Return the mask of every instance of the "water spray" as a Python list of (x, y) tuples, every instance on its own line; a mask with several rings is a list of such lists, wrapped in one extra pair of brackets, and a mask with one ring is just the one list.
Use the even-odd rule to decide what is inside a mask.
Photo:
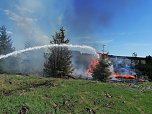
[(61, 47), (76, 48), (85, 49), (89, 49), (92, 53), (93, 51), (94, 56), (95, 55), (98, 59), (99, 57), (96, 51), (93, 47), (85, 45), (79, 45), (65, 44), (50, 44), (52, 45), (48, 45), (38, 46), (32, 47), (21, 50), (16, 51), (9, 53), (5, 55), (0, 55), (0, 59), (4, 59), (10, 56), (12, 56), (22, 53), (30, 51), (35, 50), (46, 48)]

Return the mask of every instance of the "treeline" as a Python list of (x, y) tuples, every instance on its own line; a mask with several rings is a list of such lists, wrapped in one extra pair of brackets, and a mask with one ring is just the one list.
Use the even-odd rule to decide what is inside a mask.
[[(37, 74), (42, 75), (48, 77), (67, 78), (71, 77), (72, 78), (73, 78), (73, 74), (74, 68), (72, 62), (72, 52), (66, 47), (55, 47), (51, 48), (48, 48), (46, 52), (40, 50), (36, 51), (28, 52), (24, 54), (16, 56), (12, 56), (5, 59), (0, 59), (0, 73), (14, 73), (33, 74)], [(92, 75), (92, 76), (95, 80), (104, 81), (108, 78), (111, 73), (109, 68), (111, 63), (110, 64), (108, 59), (107, 61), (107, 57), (103, 56), (101, 56), (99, 60), (99, 62), (93, 70)], [(15, 49), (12, 45), (12, 42), (10, 34), (9, 36), (8, 34), (5, 26), (1, 26), (0, 29), (0, 55), (8, 54), (9, 53), (15, 51)], [(145, 65), (141, 64), (137, 64), (136, 63), (135, 68), (139, 70), (142, 74), (143, 75), (152, 80), (152, 57), (147, 55), (146, 59), (146, 63)], [(70, 40), (65, 36), (65, 31), (63, 27), (61, 29), (52, 36), (52, 40), (50, 40), (50, 44), (69, 44)], [(25, 44), (25, 48), (33, 47), (31, 43), (30, 42), (26, 42)], [(43, 57), (38, 57), (40, 56), (36, 54), (43, 54)]]
[[(34, 74), (37, 72), (39, 72), (38, 67), (42, 67), (44, 69), (39, 69), (43, 71), (39, 73), (37, 73), (48, 77), (67, 78), (73, 78), (73, 74), (74, 68), (72, 62), (72, 52), (66, 47), (55, 47), (51, 48), (48, 48), (46, 52), (43, 57), (44, 61), (43, 63), (43, 67), (39, 64), (35, 64), (40, 62), (40, 60), (36, 60), (36, 58), (39, 56), (35, 54), (35, 51), (31, 53), (31, 52), (24, 53), (15, 57), (12, 56), (5, 59), (1, 59), (0, 62), (0, 73), (20, 73), (27, 74), (31, 73)], [(7, 34), (7, 32), (6, 27), (2, 26), (1, 28), (0, 26), (0, 43), (1, 41), (0, 50), (0, 55), (2, 55), (15, 51), (15, 49), (12, 45), (11, 37)], [(94, 69), (94, 76), (93, 74), (94, 79), (96, 79), (102, 81), (109, 75), (109, 71), (107, 71), (109, 65), (101, 58), (99, 63), (102, 63)], [(70, 42), (68, 38), (66, 38), (64, 28), (62, 27), (61, 29), (52, 36), (52, 40), (50, 40), (50, 44), (67, 44)], [(26, 42), (25, 44), (25, 48), (33, 47), (32, 46), (30, 42)], [(37, 69), (34, 73), (34, 67), (37, 67)], [(97, 74), (100, 72), (100, 75)], [(105, 69), (102, 68), (106, 67), (105, 68)], [(37, 62), (32, 62), (35, 61)]]
[[(15, 51), (15, 49), (12, 45), (12, 41), (11, 40), (10, 35), (8, 35), (7, 31), (5, 26), (1, 26), (0, 29), (0, 55), (2, 55)], [(14, 72), (16, 71), (15, 67), (16, 68), (18, 61), (17, 63), (17, 58), (13, 57), (9, 57), (6, 59), (0, 59), (0, 73), (3, 73)], [(13, 68), (12, 66), (13, 64)]]
[(152, 58), (149, 54), (149, 56), (146, 56), (145, 63), (146, 64), (143, 64), (139, 63), (135, 65), (135, 68), (141, 72), (142, 73), (138, 75), (142, 75), (147, 79), (151, 81), (152, 81)]
[[(72, 53), (68, 48), (64, 47), (55, 47), (51, 48), (48, 48), (47, 52), (43, 54), (43, 59), (41, 56), (39, 59), (39, 55), (36, 54), (41, 54), (42, 51), (41, 50), (30, 52), (24, 53), (20, 55), (14, 57), (14, 56), (9, 57), (4, 59), (0, 59), (0, 73), (11, 73), (30, 74), (37, 74), (42, 75), (49, 77), (63, 77), (61, 78), (68, 77), (72, 77), (73, 69), (71, 58), (72, 57)], [(16, 50), (15, 49), (12, 45), (12, 43), (11, 36), (8, 34), (5, 26), (1, 26), (0, 29), (0, 55), (4, 55), (12, 52)], [(64, 28), (62, 27), (59, 32), (55, 32), (57, 33), (53, 36), (52, 35), (52, 39), (50, 42), (50, 44), (68, 44), (70, 40), (65, 38)], [(33, 47), (31, 43), (30, 42), (26, 42), (25, 44), (25, 48)], [(41, 61), (40, 59), (41, 57)]]

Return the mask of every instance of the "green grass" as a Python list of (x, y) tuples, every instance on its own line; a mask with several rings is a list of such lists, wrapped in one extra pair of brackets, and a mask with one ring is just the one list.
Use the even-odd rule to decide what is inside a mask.
[(46, 78), (34, 76), (9, 75), (4, 74), (0, 76), (0, 114), (4, 113), (13, 114), (17, 114), (24, 106), (28, 110), (28, 114), (84, 114), (88, 114), (88, 110), (94, 111), (98, 114), (152, 114), (152, 83), (148, 82), (143, 83), (139, 84), (117, 83), (104, 83), (95, 81), (79, 80), (75, 80), (69, 79), (69, 80), (50, 78)]

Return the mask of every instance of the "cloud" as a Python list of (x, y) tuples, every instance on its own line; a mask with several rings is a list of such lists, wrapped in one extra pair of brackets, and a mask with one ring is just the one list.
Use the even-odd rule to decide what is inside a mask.
[(16, 9), (21, 11), (22, 12), (33, 13), (35, 12), (25, 7), (19, 7), (17, 4)]
[(112, 43), (114, 40), (110, 39), (108, 40), (102, 40), (90, 41), (83, 42), (87, 44), (100, 45)]
[[(9, 10), (4, 10), (5, 12), (11, 20), (15, 21), (17, 24), (17, 25), (21, 26), (20, 25), (27, 24), (30, 25), (28, 24), (33, 24), (35, 20), (36, 22), (36, 19), (31, 18), (19, 15)], [(23, 23), (22, 24), (22, 22), (23, 22)]]
[(125, 8), (128, 8), (130, 1), (131, 0), (117, 0), (117, 2), (113, 0), (73, 0), (73, 2), (71, 4), (72, 7), (67, 9), (65, 12), (64, 17), (65, 24), (67, 24), (71, 30), (72, 30), (76, 33), (74, 34), (81, 34), (79, 35), (85, 34), (92, 33), (110, 26), (116, 14), (120, 13), (122, 11), (127, 9)]
[(7, 31), (6, 30), (7, 34), (12, 35), (14, 33), (11, 31)]
[(18, 0), (18, 4), (15, 6), (17, 10), (23, 12), (21, 13), (25, 12), (23, 13), (27, 12), (30, 13), (34, 13), (42, 11), (45, 6), (41, 0), (23, 0), (25, 1), (21, 0)]
[(109, 40), (97, 41), (95, 41), (96, 43), (101, 44), (108, 44), (113, 42), (114, 40), (109, 39)]
[[(15, 22), (16, 25), (18, 30), (20, 30), (23, 34), (24, 38), (26, 38), (26, 40), (34, 43), (35, 44), (40, 45), (47, 44), (49, 43), (49, 39), (43, 32), (36, 23), (37, 21), (37, 19), (32, 17), (33, 16), (29, 16), (28, 17), (29, 13), (34, 13), (32, 12), (33, 10), (28, 9), (28, 6), (27, 9), (24, 5), (24, 7), (21, 7), (22, 5), (21, 6), (17, 5), (16, 6), (14, 11), (8, 9), (3, 11), (5, 12), (5, 13), (9, 18), (10, 19)], [(28, 12), (28, 16), (27, 14)]]
[(62, 25), (63, 23), (63, 16), (61, 15), (57, 17), (57, 23), (58, 25)]

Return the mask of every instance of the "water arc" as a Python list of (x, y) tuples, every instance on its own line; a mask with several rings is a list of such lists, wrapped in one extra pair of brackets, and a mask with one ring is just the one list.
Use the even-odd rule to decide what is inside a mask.
[(49, 45), (38, 46), (27, 48), (22, 50), (18, 50), (7, 54), (5, 55), (0, 55), (0, 59), (4, 59), (10, 56), (16, 55), (22, 53), (30, 51), (35, 50), (46, 48), (59, 47), (64, 47), (73, 48), (88, 49), (92, 52), (93, 52), (93, 53), (97, 58), (98, 56), (98, 55), (95, 49), (96, 48), (90, 47), (92, 46), (83, 45), (79, 45), (65, 44), (51, 44)]

